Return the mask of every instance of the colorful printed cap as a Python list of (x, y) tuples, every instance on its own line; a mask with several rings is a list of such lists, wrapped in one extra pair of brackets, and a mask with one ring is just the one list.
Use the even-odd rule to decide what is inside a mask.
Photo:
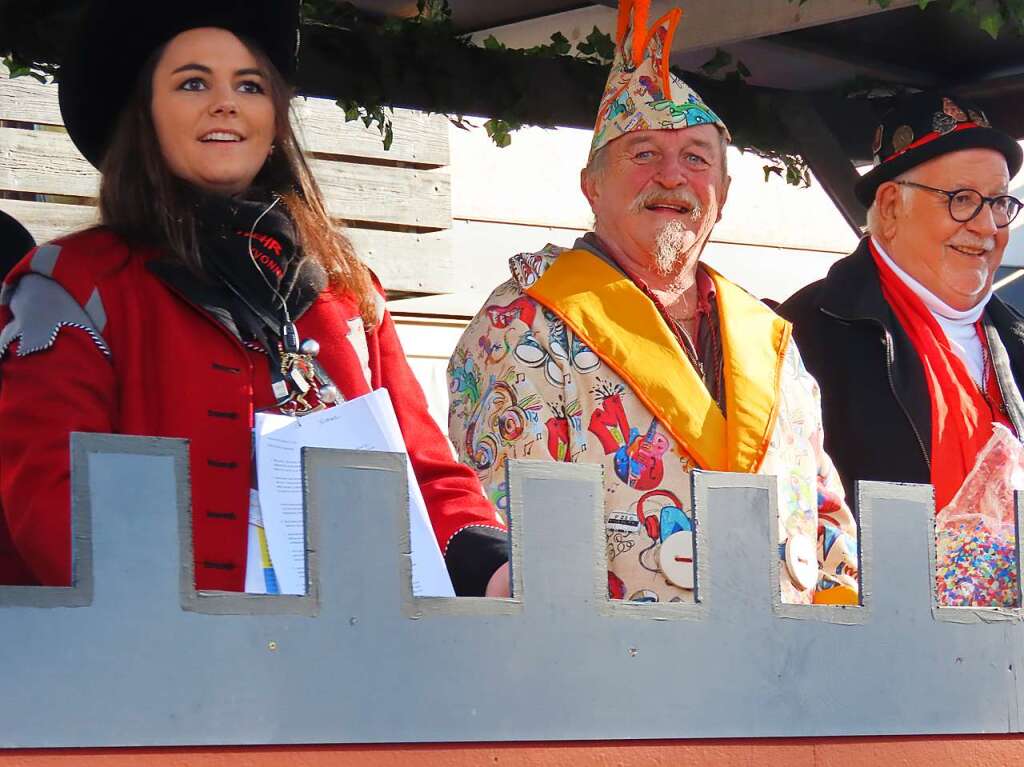
[(640, 130), (681, 129), (704, 124), (713, 124), (719, 127), (729, 140), (729, 130), (722, 121), (688, 85), (669, 71), (672, 40), (683, 11), (676, 7), (657, 20), (649, 30), (647, 24), (650, 0), (620, 0), (616, 53), (598, 113), (590, 157), (608, 143), (627, 133)]

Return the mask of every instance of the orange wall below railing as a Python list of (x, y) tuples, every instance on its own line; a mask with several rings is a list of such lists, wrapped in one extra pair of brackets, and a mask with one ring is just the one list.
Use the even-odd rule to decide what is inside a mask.
[(1024, 761), (1024, 736), (918, 737), (782, 739), (576, 743), (548, 743), (473, 745), (333, 746), (242, 748), (102, 749), (0, 752), (0, 767), (232, 767), (432, 767), (553, 767), (572, 764), (588, 767), (681, 767), (692, 765), (703, 767), (936, 767), (943, 764), (961, 767), (1000, 767)]

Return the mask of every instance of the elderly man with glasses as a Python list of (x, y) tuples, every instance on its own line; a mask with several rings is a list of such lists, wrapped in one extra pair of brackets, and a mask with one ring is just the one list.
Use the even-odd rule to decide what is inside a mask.
[(992, 283), (1009, 238), (1009, 225), (1021, 209), (1021, 201), (1007, 193), (1010, 179), (1022, 166), (1022, 149), (1009, 135), (992, 128), (982, 110), (953, 97), (923, 93), (906, 98), (884, 118), (874, 138), (875, 167), (858, 181), (856, 195), (869, 208), (867, 234), (853, 254), (834, 264), (825, 279), (802, 289), (779, 308), (790, 321), (806, 364), (821, 386), (827, 452), (833, 459), (849, 493), (857, 479), (933, 483), (937, 510), (944, 510), (957, 494), (1000, 424), (1024, 437), (1024, 414), (1018, 382), (1024, 381), (1024, 319), (992, 293)]

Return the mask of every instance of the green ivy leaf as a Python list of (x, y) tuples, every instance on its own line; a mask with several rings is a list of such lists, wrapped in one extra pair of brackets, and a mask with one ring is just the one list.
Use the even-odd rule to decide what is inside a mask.
[(483, 47), (487, 50), (506, 50), (507, 46), (492, 35), (490, 35), (485, 39), (483, 41)]
[(551, 51), (554, 55), (568, 55), (571, 51), (571, 45), (568, 39), (560, 32), (556, 32), (551, 37), (552, 43), (550, 47)]
[(382, 139), (385, 150), (389, 150), (393, 142), (394, 137), (392, 121), (389, 112), (393, 115), (393, 108), (383, 106), (379, 104), (368, 106), (362, 105), (354, 101), (337, 101), (337, 105), (344, 111), (346, 123), (356, 120), (361, 120), (366, 128), (371, 128), (376, 124)]
[(733, 61), (732, 56), (726, 51), (720, 48), (716, 48), (713, 56), (700, 67), (701, 71), (708, 75), (713, 75)]
[(551, 44), (540, 45), (524, 50), (527, 55), (546, 57), (550, 57), (566, 55), (571, 52), (572, 47), (568, 39), (560, 32), (556, 32), (550, 36)]
[(499, 119), (490, 119), (484, 125), (485, 130), (495, 145), (503, 149), (511, 144), (511, 132), (520, 126), (513, 127), (509, 122)]
[(979, 23), (981, 28), (990, 35), (993, 39), (997, 39), (1004, 22), (1002, 14), (997, 10), (983, 15)]
[(452, 12), (450, 8), (448, 0), (417, 0), (417, 15), (413, 21), (424, 22), (431, 24), (443, 24), (449, 22), (452, 17)]
[(359, 118), (361, 113), (361, 108), (356, 102), (340, 100), (336, 102), (337, 106), (343, 110), (346, 122), (350, 122)]
[(609, 62), (614, 59), (616, 45), (610, 34), (603, 33), (595, 25), (584, 41), (577, 45), (578, 50), (582, 53), (595, 56), (604, 61)]
[(3, 59), (3, 64), (8, 70), (8, 78), (13, 79), (26, 76), (31, 77), (43, 84), (47, 84), (48, 81), (45, 72), (49, 71), (52, 75), (55, 70), (50, 66), (45, 64), (37, 65), (31, 62), (25, 62), (12, 56), (8, 56)]
[(920, 10), (924, 10), (935, 0), (917, 0), (917, 5)]

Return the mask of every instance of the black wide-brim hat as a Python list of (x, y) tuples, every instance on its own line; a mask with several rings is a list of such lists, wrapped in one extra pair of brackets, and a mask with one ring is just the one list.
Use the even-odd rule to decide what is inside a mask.
[(966, 149), (985, 148), (999, 152), (1005, 157), (1011, 178), (1021, 169), (1023, 152), (1014, 137), (992, 127), (984, 112), (975, 104), (941, 93), (927, 92), (903, 97), (883, 118), (875, 133), (872, 149), (876, 167), (860, 178), (855, 187), (856, 196), (866, 208), (872, 205), (878, 187), (916, 166), (941, 155)]
[(21, 260), (36, 244), (34, 238), (15, 218), (0, 210), (0, 281), (4, 278), (9, 270)]
[(258, 45), (286, 79), (291, 80), (295, 73), (300, 21), (300, 0), (172, 0), (168, 2), (141, 2), (137, 0), (92, 0), (85, 9), (71, 49), (62, 63), (60, 72), (59, 97), (61, 112), (68, 131), (77, 148), (94, 166), (99, 167), (120, 114), (134, 91), (140, 71), (153, 52), (182, 32), (201, 27), (223, 28)]

